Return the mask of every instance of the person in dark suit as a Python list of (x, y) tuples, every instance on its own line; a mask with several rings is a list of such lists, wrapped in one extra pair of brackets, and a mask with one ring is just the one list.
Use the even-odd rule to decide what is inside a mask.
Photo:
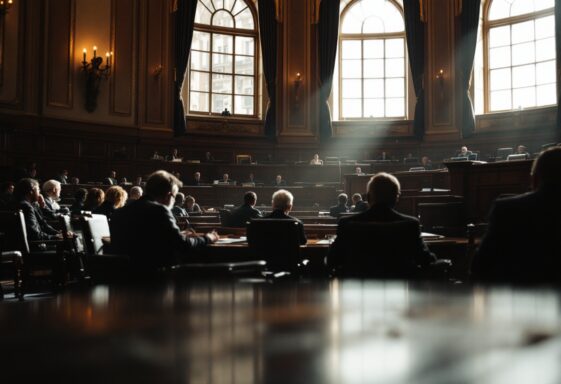
[(68, 170), (65, 169), (61, 171), (60, 174), (55, 177), (55, 180), (59, 181), (62, 184), (68, 184)]
[(28, 240), (34, 241), (62, 239), (62, 234), (49, 225), (41, 214), (37, 205), (41, 196), (39, 190), (39, 184), (36, 180), (28, 178), (23, 178), (15, 185), (14, 196), (15, 208), (21, 210), (24, 216)]
[[(383, 172), (375, 175), (371, 178), (367, 186), (367, 194), (370, 207), (367, 211), (339, 219), (336, 239), (331, 246), (326, 261), (329, 268), (335, 270), (345, 264), (346, 253), (350, 248), (352, 224), (357, 223), (394, 223), (399, 222), (406, 223), (410, 227), (416, 227), (415, 231), (404, 233), (400, 239), (401, 245), (406, 244), (412, 252), (410, 256), (410, 265), (425, 267), (436, 261), (435, 255), (431, 253), (421, 237), (420, 224), (417, 218), (401, 214), (394, 209), (400, 194), (400, 184), (395, 176)], [(372, 243), (369, 238), (364, 238), (364, 244), (357, 244), (364, 249), (369, 249), (373, 257), (376, 257), (375, 250), (377, 245)]]
[(175, 202), (173, 207), (171, 210), (174, 216), (179, 217), (189, 217), (189, 216), (183, 205), (185, 201), (185, 196), (183, 193), (179, 192), (176, 195)]
[(277, 175), (275, 179), (275, 180), (272, 185), (275, 186), (279, 187), (281, 186), (285, 186), (287, 185), (285, 180), (283, 180), (281, 175)]
[(334, 206), (330, 207), (330, 216), (335, 217), (339, 217), (341, 213), (345, 213), (349, 212), (349, 209), (347, 205), (348, 199), (348, 198), (347, 194), (343, 193), (342, 193), (338, 195), (338, 204)]
[(353, 206), (351, 210), (353, 212), (363, 212), (367, 210), (369, 208), (367, 203), (362, 199), (362, 195), (359, 193), (354, 193), (352, 197)]
[(12, 205), (13, 197), (14, 190), (15, 186), (13, 182), (5, 182), (1, 184), (0, 191), (0, 209), (2, 210), (7, 209)]
[(288, 190), (281, 189), (272, 194), (272, 205), (273, 211), (269, 214), (265, 216), (265, 218), (282, 219), (288, 219), (296, 221), (302, 224), (300, 225), (301, 229), (300, 236), (300, 244), (303, 245), (307, 243), (307, 239), (305, 234), (303, 225), (301, 221), (296, 218), (288, 215), (292, 209), (293, 205), (293, 196)]
[(262, 217), (262, 213), (258, 210), (254, 208), (257, 201), (257, 194), (251, 191), (249, 191), (244, 194), (244, 204), (239, 207), (235, 210), (232, 213), (229, 220), (229, 225), (235, 227), (244, 227), (248, 221), (253, 218), (257, 218)]
[(457, 157), (469, 157), (473, 152), (468, 149), (467, 146), (463, 146), (459, 149), (461, 150), (454, 155)]
[(193, 178), (190, 182), (189, 185), (194, 186), (198, 186), (202, 185), (201, 177), (201, 173), (197, 171), (193, 174)]
[(84, 210), (84, 206), (87, 196), (88, 192), (87, 190), (83, 188), (78, 188), (74, 194), (74, 202), (70, 208), (70, 212), (73, 214), (78, 215)]
[(512, 283), (550, 282), (559, 283), (561, 278), (561, 147), (554, 147), (542, 152), (534, 162), (531, 171), (532, 191), (518, 196), (497, 199), (491, 208), (487, 231), (474, 258), (472, 265), (472, 278), (476, 281), (498, 281)]
[(139, 270), (148, 272), (164, 266), (175, 265), (179, 260), (188, 256), (194, 249), (203, 247), (218, 240), (218, 236), (214, 230), (202, 236), (188, 237), (181, 232), (170, 209), (173, 205), (178, 189), (183, 185), (180, 181), (168, 172), (160, 170), (155, 172), (148, 178), (144, 196), (135, 202), (116, 211), (110, 224), (112, 245), (117, 253), (128, 255), (135, 267)]
[(111, 171), (109, 176), (104, 179), (104, 184), (109, 185), (118, 185), (118, 182), (116, 178), (116, 171), (112, 170), (114, 171)]

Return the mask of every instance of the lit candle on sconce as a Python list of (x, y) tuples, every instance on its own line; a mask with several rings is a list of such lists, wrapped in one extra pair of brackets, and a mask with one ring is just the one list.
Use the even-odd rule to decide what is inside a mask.
[(110, 53), (108, 52), (106, 52), (106, 65), (109, 66), (110, 66)]
[(94, 59), (96, 58), (97, 48), (97, 46), (93, 46), (93, 55)]
[(83, 50), (83, 62), (86, 62), (87, 56), (87, 50), (85, 47)]

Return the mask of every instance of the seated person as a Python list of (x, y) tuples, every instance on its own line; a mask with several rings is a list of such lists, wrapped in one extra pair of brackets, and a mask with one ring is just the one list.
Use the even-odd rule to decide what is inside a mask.
[(350, 210), (349, 209), (347, 205), (348, 199), (348, 195), (344, 193), (342, 193), (338, 195), (338, 205), (337, 205), (330, 207), (330, 216), (335, 217), (339, 217), (341, 213), (346, 213)]
[(262, 213), (258, 210), (253, 207), (256, 205), (257, 199), (257, 194), (251, 191), (249, 191), (244, 194), (244, 204), (239, 207), (233, 211), (230, 217), (229, 222), (229, 226), (236, 227), (245, 227), (246, 224), (250, 219), (262, 217)]
[(214, 184), (235, 185), (236, 185), (236, 181), (230, 179), (228, 173), (224, 173), (222, 179), (220, 180), (216, 180), (215, 179)]
[(174, 216), (179, 217), (187, 217), (189, 216), (183, 205), (185, 201), (185, 196), (183, 193), (179, 192), (176, 195), (174, 205), (172, 209), (171, 210)]
[(50, 226), (44, 219), (39, 210), (37, 205), (41, 197), (39, 189), (39, 183), (35, 180), (28, 178), (24, 178), (17, 182), (14, 191), (14, 200), (15, 208), (21, 210), (24, 216), (28, 240), (34, 241), (43, 240), (51, 240), (62, 239), (62, 234)]
[(202, 185), (201, 177), (201, 173), (197, 171), (193, 175), (193, 179), (189, 183), (190, 186), (198, 186)]
[(257, 182), (253, 173), (250, 173), (248, 178), (245, 182), (244, 180), (244, 184), (253, 184), (255, 187), (255, 185)]
[(218, 235), (213, 231), (199, 237), (188, 237), (180, 231), (170, 210), (178, 190), (182, 185), (178, 179), (166, 171), (158, 171), (149, 176), (146, 186), (145, 195), (137, 201), (115, 212), (111, 222), (111, 241), (115, 252), (127, 255), (131, 258), (131, 262), (140, 272), (151, 272), (163, 267), (177, 264), (180, 259), (185, 259), (194, 249), (203, 247), (218, 240)]
[(15, 188), (14, 183), (12, 182), (5, 182), (1, 184), (0, 197), (0, 210), (3, 210), (8, 209), (12, 205), (14, 188)]
[(497, 199), (491, 208), (487, 232), (483, 238), (472, 264), (472, 278), (477, 281), (498, 281), (510, 283), (527, 283), (542, 282), (559, 283), (561, 279), (561, 240), (560, 234), (561, 224), (561, 156), (561, 147), (553, 147), (542, 152), (534, 162), (531, 171), (532, 191), (521, 195)]
[(352, 197), (353, 206), (352, 207), (351, 212), (363, 212), (367, 210), (369, 208), (367, 203), (362, 199), (362, 195), (359, 193), (354, 193)]
[(145, 184), (145, 183), (142, 178), (142, 176), (137, 176), (134, 183), (132, 184), (135, 186), (143, 187)]
[(70, 208), (70, 212), (75, 215), (79, 215), (84, 210), (84, 206), (87, 196), (88, 192), (87, 190), (83, 188), (78, 188), (74, 194), (74, 202)]
[(319, 154), (314, 154), (313, 158), (310, 162), (310, 165), (323, 165), (323, 160), (322, 160), (319, 158)]
[(84, 205), (83, 210), (92, 212), (102, 204), (105, 198), (105, 193), (102, 189), (98, 188), (91, 188), (88, 192)]
[(360, 175), (365, 175), (362, 170), (361, 167), (355, 167), (355, 173), (353, 174)]
[[(345, 264), (348, 250), (353, 248), (348, 241), (352, 241), (352, 223), (387, 223), (406, 222), (417, 228), (415, 235), (410, 234), (410, 239), (404, 236), (402, 245), (406, 245), (414, 252), (410, 256), (410, 262), (411, 266), (417, 265), (423, 267), (427, 266), (436, 260), (435, 256), (430, 252), (421, 237), (420, 224), (417, 218), (401, 214), (394, 209), (400, 194), (400, 184), (396, 177), (387, 173), (381, 172), (371, 178), (367, 186), (367, 196), (370, 207), (367, 211), (339, 219), (336, 239), (331, 246), (326, 261), (330, 269), (336, 269)], [(363, 244), (353, 245), (374, 251), (374, 245), (366, 237)]]
[(65, 169), (61, 171), (60, 174), (55, 177), (55, 180), (59, 181), (62, 184), (68, 184), (68, 170)]
[(143, 190), (140, 186), (136, 186), (136, 185), (132, 187), (131, 186), (130, 192), (128, 198), (127, 202), (126, 200), (126, 205), (127, 205), (141, 198), (143, 194)]
[(80, 182), (79, 178), (74, 176), (70, 178), (70, 184), (72, 185), (76, 185), (80, 184)]
[(173, 148), (171, 155), (168, 156), (168, 160), (171, 161), (175, 161), (179, 162), (182, 161), (183, 158), (179, 156), (178, 150), (177, 148)]
[(162, 157), (164, 157), (157, 152), (159, 151), (154, 151), (154, 152), (151, 158), (153, 160), (162, 160)]
[(425, 168), (425, 170), (431, 170), (433, 167), (432, 162), (428, 156), (422, 156), (421, 159), (421, 166)]
[(122, 187), (118, 186), (111, 186), (105, 193), (105, 199), (101, 205), (95, 209), (94, 209), (92, 213), (97, 214), (101, 214), (106, 216), (108, 220), (112, 217), (115, 211), (124, 206), (127, 200), (128, 194)]
[(43, 185), (43, 190), (45, 201), (45, 207), (41, 209), (45, 218), (49, 220), (53, 220), (64, 214), (68, 214), (69, 212), (68, 208), (61, 208), (57, 201), (60, 201), (61, 185), (59, 181), (53, 180), (47, 180)]
[(109, 176), (104, 179), (104, 184), (107, 185), (118, 185), (118, 182), (116, 178), (117, 173), (113, 170), (114, 171), (111, 171)]
[(188, 214), (189, 213), (203, 213), (203, 211), (200, 206), (196, 203), (196, 201), (194, 197), (190, 195), (189, 195), (185, 197), (185, 208)]
[(468, 150), (467, 146), (462, 146), (459, 152), (457, 152), (455, 156), (458, 157), (466, 157), (466, 158), (470, 155), (472, 155), (472, 151)]
[(526, 155), (526, 158), (530, 159), (530, 154), (527, 150), (527, 147), (523, 145), (518, 145), (516, 149), (515, 154), (521, 154)]
[[(265, 218), (282, 219), (289, 219), (297, 221), (301, 223), (300, 220), (288, 215), (292, 209), (293, 205), (293, 196), (288, 190), (281, 189), (272, 194), (272, 207), (273, 211), (269, 214), (265, 216)], [(307, 238), (306, 238), (303, 225), (299, 227), (301, 227), (300, 240), (300, 244), (303, 245), (307, 243)]]
[(285, 180), (283, 180), (281, 175), (277, 175), (275, 179), (275, 180), (272, 185), (278, 187), (282, 186), (286, 186), (287, 185)]

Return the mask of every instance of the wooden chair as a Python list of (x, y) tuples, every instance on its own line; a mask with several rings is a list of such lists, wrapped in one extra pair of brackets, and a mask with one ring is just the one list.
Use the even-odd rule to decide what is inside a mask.
[[(14, 293), (17, 298), (23, 299), (22, 290), (23, 258), (21, 252), (17, 251), (8, 251), (4, 249), (4, 233), (0, 233), (0, 271), (9, 270), (12, 276), (14, 287)], [(4, 296), (4, 292), (1, 283), (0, 285), (0, 300), (3, 300)]]

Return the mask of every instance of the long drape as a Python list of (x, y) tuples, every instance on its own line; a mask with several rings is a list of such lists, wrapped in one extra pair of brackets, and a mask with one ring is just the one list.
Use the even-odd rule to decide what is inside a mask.
[(318, 29), (318, 53), (320, 90), (319, 97), (319, 130), (320, 138), (327, 139), (332, 136), (332, 127), (331, 114), (328, 102), (328, 99), (331, 93), (338, 41), (339, 17), (339, 0), (322, 0), (320, 7), (320, 11)]
[(264, 127), (265, 135), (269, 137), (276, 137), (276, 89), (277, 67), (277, 29), (278, 25), (275, 16), (275, 0), (259, 0), (259, 23), (260, 37), (263, 59), (263, 68), (267, 89), (269, 96), (269, 101), (266, 112)]
[(561, 47), (561, 0), (555, 0), (555, 50), (557, 53), (557, 125), (556, 130), (557, 142), (561, 144), (561, 111), (559, 108), (559, 102), (561, 99)]
[(425, 133), (425, 108), (424, 85), (425, 49), (425, 24), (421, 21), (420, 6), (420, 0), (410, 0), (404, 2), (404, 14), (406, 34), (410, 65), (413, 78), (413, 82), (415, 93), (417, 98), (416, 102), (413, 129), (416, 138), (422, 139)]
[(181, 94), (181, 90), (186, 74), (191, 45), (193, 34), (196, 9), (197, 5), (197, 0), (178, 0), (177, 9), (175, 13), (175, 65), (176, 71), (174, 89), (174, 117), (173, 130), (175, 136), (180, 136), (186, 134), (186, 121), (184, 108)]
[(481, 0), (462, 1), (462, 9), (460, 19), (460, 37), (458, 47), (458, 65), (462, 90), (462, 112), (461, 127), (462, 137), (466, 138), (474, 134), (475, 130), (475, 116), (472, 101), (469, 93), (471, 73), (472, 72), (476, 46), (481, 4)]

